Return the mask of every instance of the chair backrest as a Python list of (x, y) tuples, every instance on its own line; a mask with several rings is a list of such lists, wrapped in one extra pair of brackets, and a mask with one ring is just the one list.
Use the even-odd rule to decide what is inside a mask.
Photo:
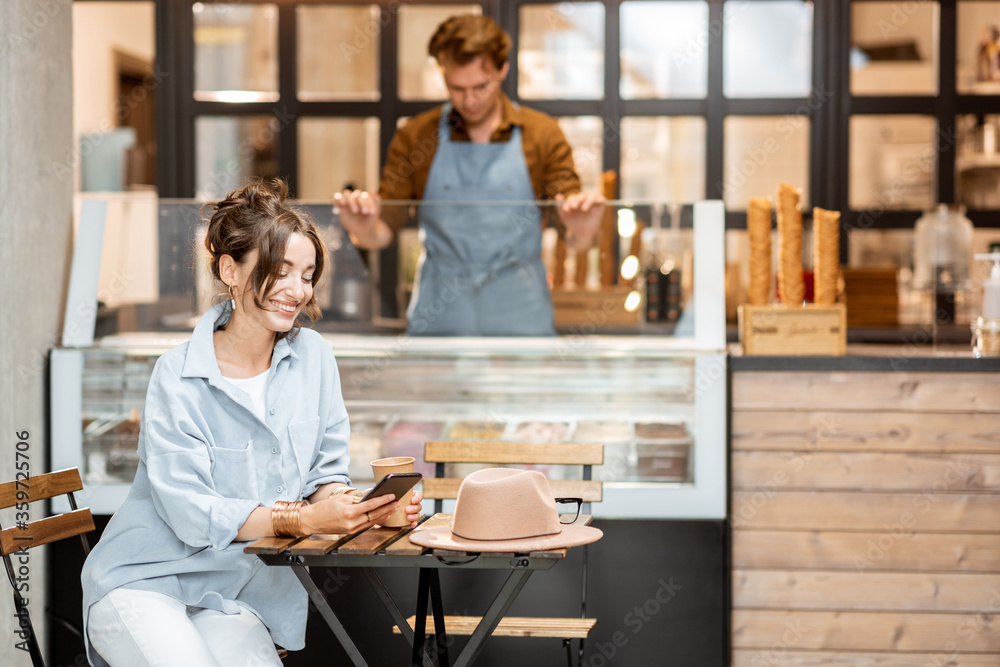
[[(84, 541), (85, 550), (89, 550), (84, 534), (96, 529), (89, 508), (77, 509), (73, 492), (83, 490), (82, 481), (78, 470), (73, 468), (50, 473), (18, 479), (14, 481), (0, 484), (0, 509), (15, 508), (15, 526), (0, 530), (0, 555), (5, 557), (16, 552), (79, 535)], [(73, 511), (27, 522), (29, 503), (52, 498), (61, 495), (67, 495)]]
[(582, 480), (550, 480), (549, 484), (553, 497), (583, 498), (585, 512), (589, 511), (589, 503), (601, 501), (603, 496), (603, 483), (592, 479), (592, 466), (603, 464), (603, 444), (562, 443), (522, 443), (487, 441), (431, 441), (425, 443), (424, 461), (436, 463), (436, 477), (423, 480), (423, 493), (425, 498), (435, 500), (435, 512), (442, 512), (443, 499), (456, 499), (462, 479), (445, 477), (447, 463), (477, 463), (501, 465), (583, 465)]

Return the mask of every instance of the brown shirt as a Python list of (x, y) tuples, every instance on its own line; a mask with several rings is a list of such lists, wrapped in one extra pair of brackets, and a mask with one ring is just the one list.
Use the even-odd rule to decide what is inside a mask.
[[(502, 116), (500, 124), (491, 137), (490, 142), (502, 142), (510, 140), (514, 126), (521, 127), (523, 151), (536, 198), (541, 199), (551, 198), (558, 194), (570, 194), (581, 190), (579, 178), (574, 168), (572, 150), (556, 120), (541, 112), (520, 105), (515, 107), (508, 97), (502, 95)], [(412, 118), (397, 131), (390, 144), (378, 192), (382, 198), (404, 200), (422, 198), (430, 169), (438, 144), (438, 127), (443, 107), (439, 106)], [(461, 116), (453, 109), (449, 117), (452, 141), (470, 141)], [(383, 211), (383, 218), (396, 232), (406, 221), (405, 216), (392, 214), (387, 206)]]

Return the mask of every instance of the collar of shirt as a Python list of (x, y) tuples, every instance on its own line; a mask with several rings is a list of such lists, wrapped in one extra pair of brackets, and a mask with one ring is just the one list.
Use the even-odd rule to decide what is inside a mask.
[[(228, 321), (232, 313), (231, 302), (224, 301), (205, 312), (195, 327), (186, 354), (181, 377), (199, 377), (207, 379), (213, 386), (219, 386), (222, 382), (221, 372), (215, 355), (213, 334), (217, 329)], [(288, 342), (287, 336), (276, 343), (272, 357), (271, 368), (276, 368), (279, 362), (290, 355), (294, 360), (299, 358)]]
[[(514, 126), (523, 126), (522, 113), (520, 107), (515, 105), (505, 94), (500, 93), (500, 97), (502, 113), (500, 123), (491, 135), (490, 142), (501, 142), (509, 140)], [(453, 106), (449, 113), (448, 122), (451, 129), (451, 141), (471, 141), (469, 134), (465, 128), (464, 119)]]

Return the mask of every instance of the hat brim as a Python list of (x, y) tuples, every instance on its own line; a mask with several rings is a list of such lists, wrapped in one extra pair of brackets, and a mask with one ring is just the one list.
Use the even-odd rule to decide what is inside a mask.
[(513, 540), (470, 540), (453, 535), (450, 527), (431, 528), (422, 530), (418, 529), (410, 533), (409, 540), (414, 544), (435, 549), (469, 552), (526, 552), (573, 547), (588, 544), (598, 540), (604, 535), (600, 529), (591, 526), (561, 525), (561, 533), (552, 535)]

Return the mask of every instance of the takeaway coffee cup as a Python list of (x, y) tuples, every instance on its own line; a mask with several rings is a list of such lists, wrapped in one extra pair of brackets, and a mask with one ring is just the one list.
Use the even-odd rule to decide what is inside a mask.
[[(395, 473), (414, 473), (414, 457), (404, 457), (400, 456), (380, 459), (370, 462), (376, 483), (388, 474)], [(387, 527), (402, 527), (410, 525), (407, 521), (405, 507), (411, 504), (413, 491), (411, 489), (395, 501), (401, 507), (380, 524)]]

